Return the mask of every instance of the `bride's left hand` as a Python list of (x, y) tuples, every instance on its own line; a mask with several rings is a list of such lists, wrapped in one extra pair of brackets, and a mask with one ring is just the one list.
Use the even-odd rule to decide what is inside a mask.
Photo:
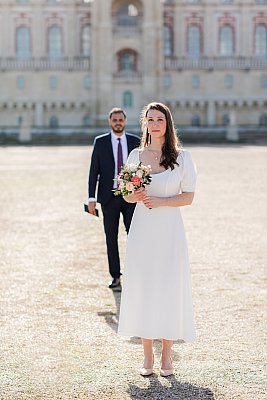
[(162, 206), (162, 199), (161, 197), (151, 196), (146, 196), (143, 200), (143, 202), (146, 207), (150, 209), (154, 208), (158, 208), (158, 207)]

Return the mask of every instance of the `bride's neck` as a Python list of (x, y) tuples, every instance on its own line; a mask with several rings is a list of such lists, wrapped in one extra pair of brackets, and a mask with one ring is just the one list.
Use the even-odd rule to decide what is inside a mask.
[(162, 146), (164, 142), (163, 140), (158, 140), (152, 139), (150, 145), (149, 143), (148, 148), (151, 150), (160, 151), (162, 150)]

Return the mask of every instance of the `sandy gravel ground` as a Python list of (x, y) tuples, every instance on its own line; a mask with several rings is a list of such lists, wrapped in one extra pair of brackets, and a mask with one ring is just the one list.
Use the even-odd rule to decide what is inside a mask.
[[(142, 360), (142, 350), (139, 339), (123, 340), (116, 334), (120, 297), (105, 286), (109, 279), (102, 222), (82, 212), (82, 205), (87, 193), (87, 172), (91, 151), (91, 147), (20, 147), (0, 148), (0, 266), (1, 270), (0, 291), (1, 310), (0, 323), (0, 400), (78, 399), (99, 400), (143, 399), (224, 400), (266, 400), (264, 362), (266, 326), (266, 266), (267, 250), (266, 241), (267, 147), (253, 146), (189, 146), (198, 167), (198, 184), (194, 204), (183, 211), (190, 253), (194, 302), (198, 340), (195, 344), (174, 344), (175, 376), (166, 379), (159, 376), (160, 342), (155, 342), (156, 373), (150, 378), (142, 378), (138, 373)], [(126, 236), (122, 228), (120, 234), (121, 253), (124, 258)]]

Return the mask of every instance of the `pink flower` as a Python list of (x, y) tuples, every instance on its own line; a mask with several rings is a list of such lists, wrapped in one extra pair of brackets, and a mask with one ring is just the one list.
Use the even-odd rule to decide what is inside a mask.
[(133, 191), (134, 190), (134, 186), (132, 182), (127, 182), (126, 185), (126, 190), (129, 191)]
[(133, 178), (132, 176), (131, 182), (132, 182), (134, 186), (138, 186), (139, 185), (141, 180), (140, 177), (136, 176), (134, 176)]

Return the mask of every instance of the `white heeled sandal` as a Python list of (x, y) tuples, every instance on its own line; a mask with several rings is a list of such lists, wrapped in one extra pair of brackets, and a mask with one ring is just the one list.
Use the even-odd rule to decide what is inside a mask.
[[(161, 365), (160, 371), (160, 375), (163, 377), (167, 377), (173, 374), (173, 367), (170, 368), (172, 369), (163, 369)], [(170, 356), (171, 363), (172, 365), (172, 359)]]
[(154, 360), (154, 354), (153, 356), (153, 361), (152, 368), (146, 368), (144, 367), (140, 368), (140, 375), (144, 376), (148, 376), (152, 375), (154, 371), (153, 372)]

